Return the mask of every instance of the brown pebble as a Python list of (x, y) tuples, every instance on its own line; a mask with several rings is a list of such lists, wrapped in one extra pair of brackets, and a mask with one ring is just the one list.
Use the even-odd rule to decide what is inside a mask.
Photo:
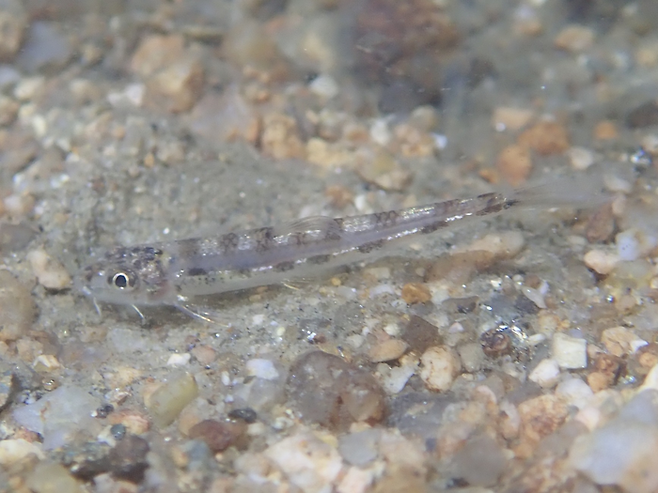
[(654, 343), (651, 343), (647, 345), (642, 347), (638, 351), (638, 361), (641, 366), (646, 369), (650, 369), (654, 367), (658, 362), (658, 344)]
[(593, 365), (595, 370), (605, 375), (609, 378), (609, 386), (616, 384), (618, 379), (623, 373), (625, 371), (626, 365), (623, 359), (617, 356), (605, 353), (598, 353), (594, 359)]
[(131, 60), (130, 65), (131, 70), (143, 78), (148, 78), (169, 65), (183, 57), (185, 41), (183, 35), (160, 36), (162, 35), (150, 35), (143, 39), (136, 50)]
[(587, 382), (594, 393), (598, 392), (605, 389), (609, 388), (611, 382), (609, 376), (601, 372), (592, 372), (587, 375)]
[(189, 431), (189, 438), (203, 440), (214, 453), (221, 452), (237, 442), (241, 435), (243, 435), (247, 429), (247, 425), (243, 420), (235, 421), (222, 421), (224, 422), (208, 419), (195, 424)]
[(550, 155), (559, 154), (569, 149), (570, 145), (569, 137), (566, 127), (556, 122), (545, 121), (538, 123), (525, 131), (518, 137), (517, 142), (520, 146), (529, 148), (542, 155)]
[(658, 124), (658, 101), (652, 100), (642, 104), (630, 111), (626, 118), (625, 122), (628, 127), (633, 129), (638, 128), (643, 128)]
[(431, 300), (431, 294), (429, 289), (424, 283), (408, 283), (403, 286), (401, 296), (404, 301), (408, 304), (425, 303)]
[(204, 80), (204, 69), (202, 63), (188, 56), (163, 69), (148, 80), (146, 86), (146, 102), (153, 108), (164, 108), (168, 111), (174, 113), (186, 112), (192, 108), (203, 92)]
[(336, 208), (341, 209), (352, 203), (354, 198), (354, 195), (351, 190), (346, 187), (339, 185), (333, 185), (328, 187), (325, 191), (325, 195), (329, 200), (331, 205)]
[(569, 407), (559, 396), (549, 394), (543, 395), (524, 401), (518, 405), (518, 410), (522, 424), (521, 439), (536, 442), (540, 439), (551, 434), (559, 428), (565, 420), (569, 414)]
[(287, 393), (292, 407), (304, 421), (319, 424), (337, 430), (347, 430), (352, 423), (364, 421), (373, 424), (381, 422), (386, 414), (386, 400), (384, 391), (370, 373), (348, 363), (339, 357), (319, 351), (313, 351), (303, 355), (292, 365), (287, 383)]
[(376, 363), (396, 360), (404, 354), (408, 346), (403, 340), (394, 339), (390, 339), (379, 343), (374, 346), (369, 350), (368, 355), (371, 362)]
[(459, 252), (449, 255), (445, 255), (440, 257), (432, 264), (425, 277), (425, 281), (429, 282), (437, 280), (442, 280), (459, 285), (467, 283), (475, 273), (482, 271), (492, 266), (496, 259), (495, 252), (480, 250), (478, 251)]
[(266, 155), (276, 159), (305, 158), (305, 147), (300, 137), (297, 124), (293, 118), (284, 114), (274, 113), (269, 113), (264, 116), (262, 120), (262, 126), (261, 142), (262, 152)]
[(610, 240), (615, 230), (615, 223), (611, 204), (605, 204), (596, 211), (590, 218), (586, 227), (586, 238), (590, 243), (605, 242)]
[(193, 348), (190, 352), (197, 360), (201, 365), (208, 365), (212, 363), (216, 358), (216, 354), (215, 350), (208, 346), (201, 345)]
[(591, 47), (594, 41), (594, 31), (587, 27), (575, 24), (571, 24), (562, 29), (558, 34), (554, 40), (556, 48), (573, 53), (579, 53), (584, 51)]
[(442, 345), (442, 340), (437, 327), (418, 316), (412, 315), (409, 322), (405, 328), (401, 337), (408, 345), (411, 350), (420, 353), (424, 352), (429, 347)]
[(496, 163), (496, 167), (504, 178), (513, 186), (518, 186), (525, 182), (530, 174), (533, 165), (531, 156), (527, 147), (519, 145), (510, 145), (503, 149), (499, 155)]
[(148, 431), (150, 427), (150, 422), (146, 416), (138, 412), (127, 409), (123, 409), (112, 413), (108, 416), (108, 423), (112, 425), (121, 424), (126, 427), (127, 431), (131, 434), (136, 435), (140, 435)]
[(108, 457), (110, 464), (110, 469), (113, 476), (136, 483), (141, 482), (144, 478), (144, 473), (148, 466), (146, 456), (149, 451), (149, 445), (145, 439), (132, 435), (128, 435), (123, 438), (110, 453)]
[(605, 120), (600, 122), (595, 126), (594, 130), (593, 135), (596, 140), (613, 140), (619, 137), (618, 131), (613, 121)]

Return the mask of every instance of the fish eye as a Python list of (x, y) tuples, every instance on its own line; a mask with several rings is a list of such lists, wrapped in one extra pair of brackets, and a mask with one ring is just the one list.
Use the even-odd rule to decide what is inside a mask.
[(136, 283), (135, 277), (126, 272), (117, 272), (112, 276), (108, 278), (108, 283), (121, 290), (134, 287)]

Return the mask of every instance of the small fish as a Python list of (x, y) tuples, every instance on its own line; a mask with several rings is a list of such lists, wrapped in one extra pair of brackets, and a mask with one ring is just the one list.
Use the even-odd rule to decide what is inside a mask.
[(490, 216), (518, 207), (590, 206), (600, 202), (590, 194), (583, 195), (583, 189), (574, 182), (557, 182), (510, 193), (487, 193), (473, 198), (451, 200), (397, 210), (341, 218), (309, 217), (278, 227), (265, 227), (200, 238), (195, 238), (129, 247), (117, 247), (110, 250), (98, 261), (84, 268), (76, 278), (77, 287), (96, 302), (131, 305), (140, 313), (137, 307), (145, 305), (171, 305), (192, 316), (209, 321), (190, 302), (195, 296), (210, 295), (268, 285), (306, 277), (346, 264), (375, 258), (389, 247), (472, 219)]

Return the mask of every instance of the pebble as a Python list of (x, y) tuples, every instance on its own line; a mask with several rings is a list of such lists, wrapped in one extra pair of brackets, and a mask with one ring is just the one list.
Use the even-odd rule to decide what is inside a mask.
[(535, 444), (542, 438), (549, 435), (554, 432), (562, 425), (569, 414), (569, 409), (564, 399), (555, 395), (547, 394), (526, 400), (518, 405), (518, 411), (521, 422), (521, 440), (530, 444)]
[(554, 387), (558, 382), (560, 375), (560, 367), (557, 361), (551, 358), (546, 358), (541, 361), (531, 372), (528, 378), (532, 381), (536, 383), (541, 387), (546, 389)]
[(36, 305), (29, 289), (15, 278), (9, 271), (0, 269), (0, 341), (13, 341), (21, 338), (29, 331), (36, 316)]
[(604, 242), (609, 241), (614, 233), (615, 229), (615, 225), (614, 216), (611, 204), (606, 204), (598, 209), (591, 217), (587, 223), (586, 232), (586, 237), (589, 243)]
[(5, 363), (0, 360), (0, 413), (12, 403), (14, 397), (18, 390), (19, 386), (18, 380), (11, 368), (11, 365)]
[(188, 365), (191, 359), (191, 353), (173, 353), (168, 359), (165, 366), (175, 367), (179, 367)]
[(645, 377), (643, 384), (639, 388), (640, 391), (650, 390), (654, 390), (658, 391), (658, 364), (657, 364), (651, 368)]
[(658, 102), (651, 100), (641, 104), (630, 111), (626, 117), (625, 122), (628, 127), (632, 129), (650, 127), (648, 126), (658, 125)]
[(43, 460), (45, 456), (39, 443), (28, 442), (27, 440), (20, 438), (15, 439), (8, 439), (0, 440), (0, 464), (6, 468), (24, 460), (30, 456)]
[(339, 88), (337, 83), (335, 79), (330, 76), (325, 74), (321, 74), (312, 81), (309, 85), (309, 89), (315, 94), (321, 97), (326, 100), (334, 98), (339, 92)]
[(62, 367), (61, 363), (58, 360), (54, 355), (49, 355), (41, 354), (33, 361), (32, 366), (35, 371), (42, 373), (50, 372), (54, 370), (58, 369)]
[(149, 465), (147, 459), (147, 455), (150, 449), (148, 442), (139, 436), (129, 435), (121, 439), (115, 447), (110, 452), (108, 456), (109, 466), (113, 476), (119, 479), (130, 481), (134, 483), (140, 483), (144, 478), (145, 472)]
[(385, 393), (371, 374), (346, 362), (337, 356), (318, 351), (314, 351), (301, 356), (291, 367), (287, 385), (288, 398), (292, 407), (305, 422), (316, 423), (334, 429), (345, 430), (353, 423), (363, 421), (373, 424), (381, 421), (386, 413)]
[(370, 349), (368, 353), (368, 356), (371, 362), (377, 363), (397, 360), (404, 354), (408, 347), (407, 343), (402, 340), (396, 339), (388, 339), (377, 344)]
[(462, 367), (463, 365), (464, 370), (470, 373), (474, 373), (482, 369), (485, 362), (485, 357), (486, 357), (481, 344), (476, 342), (460, 345), (458, 348), (458, 352), (460, 356)]
[(431, 347), (424, 352), (421, 357), (421, 366), (420, 376), (430, 390), (445, 391), (449, 390), (455, 378), (460, 371), (461, 365), (459, 357), (446, 345)]
[(616, 235), (615, 240), (617, 247), (617, 253), (621, 261), (631, 261), (646, 257), (658, 245), (658, 237), (653, 234), (649, 234), (645, 231), (635, 228), (631, 228), (621, 232)]
[(486, 435), (481, 435), (470, 439), (462, 449), (456, 453), (452, 461), (452, 468), (451, 475), (456, 478), (464, 480), (472, 487), (480, 487), (493, 486), (502, 474), (508, 462), (506, 455), (498, 443), (493, 439)]
[(185, 407), (197, 397), (198, 393), (198, 388), (195, 380), (193, 376), (187, 373), (180, 377), (161, 384), (156, 390), (144, 398), (144, 403), (154, 422), (157, 426), (163, 428), (171, 424)]
[(620, 357), (634, 353), (641, 347), (648, 344), (648, 343), (640, 338), (631, 330), (622, 326), (618, 326), (606, 329), (601, 334), (601, 342), (609, 353), (615, 356)]
[(25, 70), (32, 73), (47, 69), (59, 69), (65, 66), (73, 56), (73, 47), (65, 33), (61, 32), (57, 24), (43, 21), (35, 21), (30, 24), (24, 44), (17, 57), (18, 64)]
[(594, 43), (595, 35), (593, 30), (585, 26), (575, 24), (571, 24), (563, 28), (558, 34), (554, 40), (554, 45), (559, 49), (567, 51), (574, 54), (578, 54), (591, 48)]
[(587, 367), (587, 342), (585, 339), (572, 337), (563, 333), (556, 333), (553, 335), (552, 348), (552, 355), (561, 369), (580, 369)]
[(407, 283), (402, 287), (401, 296), (404, 302), (408, 304), (426, 303), (431, 300), (431, 293), (427, 285), (420, 283)]
[(5, 0), (0, 6), (0, 61), (11, 61), (21, 48), (28, 25), (28, 16), (21, 0)]
[(579, 378), (570, 378), (559, 383), (555, 391), (556, 395), (564, 398), (569, 405), (573, 405), (579, 409), (582, 409), (586, 407), (594, 393), (588, 384)]
[(614, 270), (620, 260), (619, 256), (614, 253), (610, 253), (603, 250), (595, 249), (586, 253), (583, 258), (585, 265), (597, 273), (603, 275), (608, 275)]
[(262, 132), (260, 138), (262, 152), (266, 155), (275, 159), (293, 159), (295, 158), (304, 159), (306, 154), (304, 144), (301, 139), (295, 119), (287, 115), (278, 113), (267, 113), (262, 120)]
[(338, 450), (345, 461), (352, 465), (363, 467), (374, 461), (378, 456), (378, 446), (381, 435), (381, 430), (375, 429), (369, 429), (343, 435), (339, 439), (338, 446)]
[(498, 131), (507, 131), (505, 130), (515, 131), (519, 130), (529, 124), (534, 117), (534, 113), (531, 109), (510, 107), (496, 107), (493, 112), (491, 124)]
[(421, 354), (428, 347), (441, 345), (442, 341), (438, 327), (430, 323), (426, 320), (416, 315), (412, 315), (402, 333), (402, 340), (408, 344), (410, 350)]
[(590, 167), (594, 163), (596, 158), (594, 152), (587, 148), (576, 146), (570, 147), (567, 153), (570, 161), (571, 166), (578, 171), (583, 171)]
[(150, 425), (148, 418), (141, 413), (127, 409), (123, 409), (112, 413), (108, 416), (108, 422), (112, 425), (123, 425), (129, 433), (135, 435), (141, 435), (149, 431)]
[(84, 389), (70, 385), (64, 385), (51, 392), (33, 404), (15, 407), (12, 414), (15, 420), (22, 426), (31, 431), (38, 433), (43, 436), (43, 450), (52, 450), (72, 441), (76, 435), (82, 430), (93, 433), (100, 425), (92, 418), (92, 414), (99, 406), (99, 400), (93, 397)]
[(522, 185), (528, 178), (532, 170), (533, 165), (531, 155), (527, 147), (519, 145), (511, 145), (504, 148), (499, 154), (496, 163), (496, 167), (501, 174), (511, 185), (516, 187)]
[(210, 364), (216, 360), (217, 355), (216, 351), (212, 348), (208, 346), (202, 345), (198, 345), (193, 348), (190, 352), (193, 357), (202, 365), (206, 366)]
[[(520, 289), (521, 292), (524, 296), (535, 304), (537, 308), (543, 309), (547, 308), (546, 302), (544, 298), (545, 294), (546, 294), (543, 289), (538, 289), (532, 288), (528, 286), (521, 286)], [(546, 282), (543, 284), (547, 286)]]
[(59, 464), (42, 462), (36, 466), (29, 476), (26, 482), (26, 487), (34, 493), (59, 493), (63, 492), (70, 493), (82, 493), (86, 490), (82, 486), (69, 472), (66, 468)]
[(520, 134), (517, 140), (518, 145), (531, 149), (541, 155), (547, 156), (551, 155), (560, 154), (566, 151), (570, 148), (570, 143), (568, 131), (564, 126), (556, 122), (545, 121), (536, 124)]
[(625, 370), (626, 366), (626, 362), (621, 357), (606, 353), (599, 352), (592, 357), (593, 361), (593, 370), (587, 377), (588, 384), (592, 389), (595, 392), (608, 388), (616, 384), (618, 380)]
[(20, 104), (11, 98), (4, 96), (0, 96), (0, 125), (5, 126), (11, 124), (15, 119), (20, 108)]
[(619, 132), (614, 122), (608, 120), (604, 120), (596, 124), (593, 131), (593, 135), (594, 139), (599, 140), (613, 140), (618, 138)]
[(383, 151), (379, 151), (373, 156), (368, 156), (357, 166), (356, 171), (360, 178), (369, 183), (373, 184), (386, 191), (404, 191), (410, 184), (413, 177), (411, 172), (402, 167), (391, 155)]
[(501, 260), (513, 258), (525, 247), (525, 240), (521, 232), (515, 231), (508, 231), (506, 232), (488, 234), (482, 238), (477, 240), (466, 246), (463, 250), (470, 252), (482, 251), (492, 254), (493, 260)]
[(131, 70), (143, 79), (147, 79), (166, 67), (183, 58), (185, 49), (185, 38), (181, 35), (148, 35), (141, 40), (131, 59), (130, 64)]
[(343, 469), (343, 463), (340, 455), (336, 449), (310, 432), (303, 431), (284, 439), (272, 445), (264, 451), (264, 455), (281, 470), (292, 484), (304, 492), (330, 492), (334, 481), (338, 478)]
[(419, 361), (416, 355), (414, 353), (403, 356), (399, 361), (399, 366), (390, 366), (386, 364), (381, 364), (377, 366), (377, 373), (381, 384), (385, 392), (389, 395), (394, 395), (402, 391), (409, 380), (416, 372), (419, 364)]
[(191, 439), (199, 439), (205, 442), (213, 453), (222, 452), (237, 442), (240, 437), (247, 431), (247, 423), (241, 420), (237, 421), (225, 421), (221, 422), (216, 420), (207, 419), (198, 423), (191, 427), (188, 434)]
[[(568, 458), (570, 465), (600, 485), (617, 485), (624, 491), (635, 493), (654, 493), (658, 488), (658, 470), (655, 466), (655, 456), (658, 449), (658, 411), (654, 392), (652, 400), (643, 397), (641, 392), (622, 409), (619, 417), (589, 434), (580, 436), (575, 441), (570, 449)], [(632, 409), (631, 416), (623, 416), (624, 411)]]
[(246, 369), (247, 375), (266, 380), (277, 380), (280, 376), (279, 372), (272, 361), (267, 359), (261, 359), (257, 358), (246, 361)]
[(184, 58), (164, 68), (156, 74), (147, 79), (145, 98), (146, 104), (156, 109), (164, 108), (168, 111), (174, 113), (188, 112), (195, 104), (203, 93), (205, 77), (204, 68), (200, 61), (187, 54)]
[(53, 258), (43, 249), (39, 248), (28, 253), (26, 257), (32, 268), (32, 270), (39, 283), (48, 289), (59, 290), (69, 287), (71, 284), (71, 278), (69, 274), (61, 263)]
[(365, 493), (369, 488), (375, 479), (375, 473), (371, 470), (365, 470), (358, 467), (349, 467), (338, 484), (336, 489), (337, 493)]

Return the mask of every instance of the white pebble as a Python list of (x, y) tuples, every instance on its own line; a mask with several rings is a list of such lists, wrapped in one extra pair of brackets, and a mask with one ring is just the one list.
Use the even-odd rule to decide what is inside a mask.
[(31, 251), (27, 255), (27, 259), (31, 266), (34, 274), (37, 278), (38, 282), (46, 288), (58, 290), (70, 286), (71, 282), (71, 277), (61, 263), (53, 259), (42, 248)]
[(521, 292), (536, 305), (539, 309), (546, 309), (547, 307), (546, 303), (545, 303), (543, 294), (539, 290), (525, 286), (521, 286)]
[(615, 240), (619, 257), (621, 260), (628, 261), (635, 260), (646, 256), (658, 245), (658, 238), (655, 236), (636, 228), (631, 228), (617, 234)]
[(619, 256), (613, 253), (609, 253), (602, 250), (595, 249), (586, 253), (583, 259), (584, 262), (587, 267), (602, 275), (606, 275), (612, 272), (620, 260)]
[(5, 466), (10, 466), (21, 461), (31, 455), (33, 455), (38, 458), (43, 460), (44, 456), (39, 443), (28, 442), (27, 440), (20, 438), (17, 439), (5, 439), (0, 441), (0, 465)]
[(381, 376), (380, 383), (387, 394), (392, 395), (399, 393), (405, 386), (407, 382), (414, 374), (416, 372), (417, 364), (410, 364), (392, 367), (385, 364), (380, 364), (378, 367), (378, 372)]
[(574, 146), (569, 149), (568, 154), (569, 159), (571, 164), (573, 168), (580, 171), (584, 170), (588, 168), (593, 164), (595, 160), (595, 156), (592, 150), (582, 147)]
[(42, 90), (45, 84), (45, 79), (42, 77), (33, 77), (29, 78), (24, 78), (19, 81), (14, 90), (14, 97), (21, 101), (29, 101), (35, 98)]
[(588, 403), (590, 399), (594, 394), (591, 388), (584, 381), (579, 378), (571, 378), (559, 383), (555, 391), (556, 395), (565, 397), (568, 403), (582, 410)]
[(166, 366), (178, 367), (187, 365), (190, 361), (191, 357), (191, 353), (183, 353), (181, 354), (177, 353), (173, 353), (168, 359)]
[(421, 378), (430, 390), (444, 391), (448, 390), (452, 384), (460, 369), (460, 361), (457, 355), (447, 346), (438, 346), (434, 347), (430, 347), (421, 357), (422, 368), (420, 374)]
[(645, 423), (628, 420), (617, 419), (609, 424), (590, 433), (577, 437), (570, 450), (569, 461), (572, 467), (588, 476), (594, 482), (601, 485), (618, 485), (624, 492), (639, 493), (654, 493), (658, 488), (658, 470), (655, 466), (658, 447), (658, 428)]
[(612, 192), (620, 192), (625, 194), (629, 194), (632, 190), (633, 186), (630, 182), (622, 178), (615, 175), (610, 174), (606, 174), (603, 179), (605, 187)]
[(658, 391), (658, 364), (653, 366), (649, 372), (645, 377), (643, 384), (640, 386), (639, 391), (650, 390), (654, 390)]
[(517, 231), (508, 231), (503, 233), (489, 234), (482, 238), (475, 241), (463, 249), (458, 249), (458, 251), (484, 251), (492, 253), (497, 258), (512, 258), (518, 254), (523, 248), (525, 244), (525, 240), (522, 234)]
[(330, 99), (334, 97), (338, 94), (339, 90), (338, 84), (336, 82), (331, 76), (322, 74), (315, 78), (309, 85), (309, 89), (315, 94), (326, 99)]
[(585, 339), (577, 338), (569, 336), (563, 333), (556, 333), (553, 337), (553, 343), (552, 347), (553, 357), (561, 368), (566, 369), (578, 369), (587, 367), (587, 343)]
[(533, 369), (528, 378), (543, 388), (552, 388), (558, 381), (560, 374), (560, 368), (556, 360), (549, 358), (543, 360)]
[(246, 365), (247, 375), (267, 380), (275, 380), (279, 378), (279, 373), (274, 364), (271, 360), (257, 358), (247, 361)]
[(370, 136), (373, 141), (378, 144), (384, 147), (389, 143), (392, 137), (391, 132), (388, 126), (388, 123), (386, 119), (381, 118), (375, 120), (372, 124), (370, 128)]

